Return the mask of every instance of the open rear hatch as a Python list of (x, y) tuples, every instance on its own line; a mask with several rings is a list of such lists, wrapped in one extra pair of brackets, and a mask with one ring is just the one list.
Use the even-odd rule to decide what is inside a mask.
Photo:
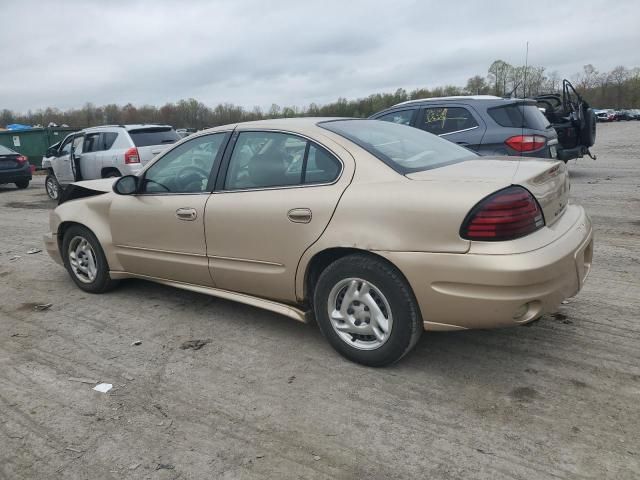
[(589, 148), (594, 145), (596, 136), (596, 116), (594, 111), (590, 106), (575, 89), (567, 79), (563, 80), (562, 94), (548, 94), (535, 97), (538, 107), (543, 110), (545, 115), (556, 131), (558, 135), (559, 146), (558, 151), (558, 159), (565, 162), (571, 159), (578, 158), (588, 155), (595, 160), (594, 156), (590, 153)]

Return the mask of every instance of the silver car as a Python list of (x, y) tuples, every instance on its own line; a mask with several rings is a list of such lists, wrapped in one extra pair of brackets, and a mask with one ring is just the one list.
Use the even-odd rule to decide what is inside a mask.
[(96, 179), (136, 174), (155, 156), (180, 139), (173, 127), (165, 125), (136, 124), (138, 125), (119, 125), (91, 127), (69, 135), (60, 143), (50, 147), (43, 161), (43, 166), (48, 172), (45, 184), (47, 193), (51, 199), (57, 200), (65, 187), (75, 181)]

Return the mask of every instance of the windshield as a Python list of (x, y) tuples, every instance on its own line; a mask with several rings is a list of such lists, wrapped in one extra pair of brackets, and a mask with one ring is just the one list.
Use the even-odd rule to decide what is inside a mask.
[(0, 145), (0, 155), (12, 155), (17, 154), (16, 152), (4, 146)]
[(342, 136), (355, 143), (400, 173), (405, 174), (444, 166), (478, 156), (473, 152), (441, 138), (416, 128), (384, 121), (372, 120), (340, 120), (334, 121), (321, 122), (319, 126)]
[(132, 130), (128, 132), (136, 147), (141, 147), (174, 143), (181, 139), (174, 129), (169, 127), (156, 127), (152, 128), (147, 128)]

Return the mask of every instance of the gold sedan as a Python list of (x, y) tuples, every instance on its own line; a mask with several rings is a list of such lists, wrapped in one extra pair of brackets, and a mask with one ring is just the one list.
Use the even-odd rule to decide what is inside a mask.
[(51, 217), (51, 233), (45, 236), (48, 253), (68, 270), (73, 281), (86, 292), (101, 293), (113, 288), (119, 279), (134, 277), (233, 300), (271, 310), (304, 322), (314, 317), (331, 345), (348, 359), (377, 367), (399, 360), (416, 344), (423, 330), (458, 330), (519, 325), (536, 319), (579, 291), (590, 269), (593, 247), (591, 222), (582, 207), (568, 203), (569, 181), (566, 165), (557, 161), (480, 157), (470, 151), (418, 129), (372, 120), (302, 118), (253, 122), (218, 127), (189, 136), (153, 160), (136, 176), (80, 182), (67, 187)]

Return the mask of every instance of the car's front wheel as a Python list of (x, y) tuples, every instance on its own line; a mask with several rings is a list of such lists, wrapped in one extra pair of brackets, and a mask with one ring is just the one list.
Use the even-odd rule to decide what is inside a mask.
[(423, 324), (416, 300), (410, 287), (400, 272), (386, 261), (367, 254), (354, 254), (342, 258), (329, 265), (321, 274), (315, 287), (314, 298), (314, 309), (316, 318), (323, 334), (337, 351), (347, 358), (355, 362), (370, 366), (384, 366), (397, 361), (410, 351), (417, 342), (423, 330)]
[(53, 174), (49, 173), (45, 180), (45, 188), (48, 196), (53, 200), (58, 200), (60, 196), (61, 191), (61, 187), (56, 178)]
[(64, 263), (72, 279), (80, 289), (92, 293), (103, 293), (113, 288), (118, 283), (110, 278), (108, 264), (103, 251), (95, 235), (88, 229), (80, 225), (72, 225), (64, 234), (62, 248)]

